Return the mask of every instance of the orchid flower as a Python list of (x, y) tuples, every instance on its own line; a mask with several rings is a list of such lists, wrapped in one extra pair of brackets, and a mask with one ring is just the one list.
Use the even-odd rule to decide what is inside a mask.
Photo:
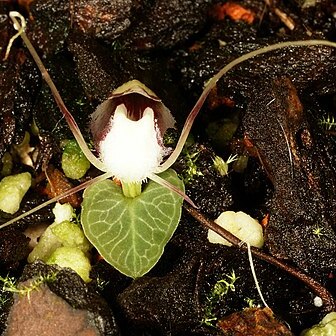
[(25, 20), (20, 13), (14, 11), (9, 14), (18, 33), (13, 36), (9, 43), (6, 56), (15, 38), (21, 36), (51, 90), (56, 102), (83, 152), (90, 162), (104, 174), (44, 203), (28, 212), (0, 226), (0, 228), (7, 226), (20, 219), (42, 208), (47, 205), (85, 188), (91, 184), (114, 176), (121, 181), (125, 195), (129, 197), (136, 197), (141, 191), (141, 182), (148, 178), (172, 190), (180, 195), (191, 204), (195, 206), (188, 196), (174, 186), (157, 175), (171, 167), (179, 156), (190, 131), (193, 123), (211, 90), (215, 86), (219, 79), (235, 66), (251, 58), (278, 49), (288, 47), (322, 45), (336, 48), (336, 43), (324, 40), (289, 41), (267, 46), (240, 56), (221, 69), (218, 73), (207, 82), (203, 92), (187, 118), (176, 147), (165, 161), (164, 157), (169, 153), (163, 144), (162, 138), (166, 130), (174, 126), (174, 119), (170, 112), (153, 92), (138, 81), (133, 80), (116, 89), (107, 100), (102, 103), (92, 115), (91, 129), (99, 157), (95, 156), (88, 147), (75, 120), (66, 107), (59, 93), (37, 53), (25, 33)]
[[(121, 181), (125, 196), (134, 197), (141, 193), (141, 183), (152, 177), (169, 151), (163, 144), (163, 136), (167, 129), (175, 127), (175, 121), (170, 112), (153, 92), (137, 80), (132, 80), (113, 91), (110, 97), (100, 105), (92, 115), (90, 127), (94, 142), (101, 161), (107, 171), (111, 173), (114, 177)], [(173, 186), (169, 185), (171, 189), (180, 194), (188, 201), (193, 204), (191, 200)], [(163, 181), (158, 179), (159, 183)]]

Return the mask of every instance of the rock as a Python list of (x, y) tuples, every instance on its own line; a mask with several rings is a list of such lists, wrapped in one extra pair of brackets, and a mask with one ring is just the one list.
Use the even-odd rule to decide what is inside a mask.
[[(13, 336), (20, 335), (33, 336), (37, 335), (44, 336), (54, 335), (65, 336), (96, 336), (101, 335), (91, 321), (87, 311), (72, 308), (67, 302), (55, 294), (45, 285), (41, 285), (39, 289), (31, 292), (30, 295), (16, 296), (8, 318), (8, 326), (4, 336)], [(29, 286), (29, 282), (24, 284)]]
[(118, 300), (123, 316), (129, 322), (124, 325), (126, 335), (139, 335), (134, 331), (147, 330), (161, 335), (176, 334), (183, 334), (187, 330), (198, 324), (197, 315), (197, 302), (195, 299), (195, 288), (196, 270), (197, 264), (192, 261), (164, 277), (149, 277), (145, 276), (135, 280), (128, 288), (119, 295)]
[(28, 283), (37, 278), (46, 278), (51, 275), (51, 279), (44, 282), (39, 290), (31, 290), (28, 297), (24, 296), (15, 297), (14, 303), (10, 311), (7, 324), (6, 336), (19, 334), (30, 335), (52, 335), (54, 334), (67, 336), (74, 335), (91, 336), (95, 335), (104, 336), (119, 336), (119, 331), (112, 312), (105, 301), (96, 293), (88, 288), (81, 278), (74, 272), (68, 269), (45, 265), (41, 262), (35, 262), (34, 264), (28, 265), (25, 269), (18, 286)]

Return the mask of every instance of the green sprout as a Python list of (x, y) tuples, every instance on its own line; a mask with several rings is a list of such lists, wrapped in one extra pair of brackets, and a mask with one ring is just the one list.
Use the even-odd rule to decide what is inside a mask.
[(324, 229), (318, 226), (317, 226), (312, 229), (312, 233), (318, 237), (319, 238), (324, 235), (326, 235), (323, 232)]
[(87, 103), (84, 101), (84, 98), (81, 98), (75, 101), (75, 103), (79, 106), (83, 106)]
[(215, 327), (213, 323), (218, 320), (215, 314), (215, 308), (218, 304), (228, 293), (230, 291), (235, 292), (235, 283), (238, 278), (235, 274), (234, 270), (232, 270), (231, 275), (225, 275), (226, 279), (222, 279), (216, 282), (209, 294), (206, 296), (207, 303), (204, 310), (204, 315), (202, 319), (201, 324), (211, 327)]
[(238, 279), (238, 276), (237, 278), (233, 269), (231, 275), (224, 275), (230, 280), (228, 281), (223, 279), (216, 282), (213, 289), (213, 294), (217, 295), (220, 298), (227, 294), (229, 291), (230, 289), (233, 293), (235, 290), (234, 282)]
[(326, 131), (330, 131), (336, 127), (336, 118), (333, 116), (327, 115), (327, 117), (324, 117), (319, 120), (319, 124), (323, 126)]
[[(163, 138), (163, 142), (166, 147), (175, 147), (177, 143), (178, 139), (178, 135), (174, 129), (168, 129), (164, 135)], [(186, 148), (186, 145), (183, 147)]]
[(229, 164), (232, 163), (238, 159), (238, 155), (236, 154), (234, 155), (230, 155), (228, 159), (226, 161), (220, 157), (216, 155), (213, 160), (214, 167), (222, 177), (228, 175), (229, 171)]
[(111, 44), (111, 49), (112, 51), (116, 51), (122, 49), (122, 45), (120, 41), (116, 40), (114, 40)]
[(202, 320), (201, 323), (201, 324), (206, 325), (206, 326), (215, 328), (214, 324), (213, 323), (217, 321), (217, 317), (211, 315), (213, 314), (212, 311), (206, 309), (205, 311), (205, 315)]
[(57, 272), (53, 272), (46, 275), (40, 275), (36, 278), (32, 280), (32, 282), (28, 285), (17, 284), (17, 280), (16, 279), (12, 277), (8, 277), (4, 278), (0, 276), (0, 280), (3, 284), (2, 291), (4, 292), (8, 292), (15, 293), (21, 296), (27, 296), (29, 300), (32, 291), (39, 289), (40, 286), (45, 283), (49, 283), (55, 281), (57, 274)]
[(99, 277), (99, 276), (96, 279), (96, 281), (97, 289), (98, 287), (99, 291), (103, 291), (105, 288), (110, 282), (109, 280), (104, 280)]
[(201, 152), (201, 151), (192, 152), (187, 149), (184, 151), (184, 155), (186, 163), (187, 168), (183, 171), (183, 176), (182, 178), (184, 183), (187, 184), (193, 181), (196, 176), (203, 176), (203, 174), (199, 169), (197, 165), (197, 161)]
[(245, 298), (245, 302), (247, 303), (248, 307), (249, 308), (253, 308), (258, 306), (255, 304), (255, 299), (249, 298)]
[(10, 301), (10, 300), (9, 298), (4, 296), (3, 293), (0, 295), (0, 309), (2, 309), (6, 304), (6, 303)]

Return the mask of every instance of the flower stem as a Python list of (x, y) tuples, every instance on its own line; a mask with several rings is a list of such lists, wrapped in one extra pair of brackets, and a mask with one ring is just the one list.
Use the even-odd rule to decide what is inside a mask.
[(139, 196), (141, 193), (141, 182), (122, 182), (122, 190), (125, 197), (133, 198)]

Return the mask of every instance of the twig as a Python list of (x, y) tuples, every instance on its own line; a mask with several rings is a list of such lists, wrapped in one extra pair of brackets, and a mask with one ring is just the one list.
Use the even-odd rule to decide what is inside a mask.
[(292, 18), (291, 18), (285, 13), (281, 10), (273, 5), (273, 1), (269, 0), (264, 0), (264, 1), (271, 9), (274, 13), (276, 15), (277, 15), (280, 20), (286, 25), (288, 29), (292, 30), (295, 28), (295, 24)]
[[(327, 312), (335, 311), (336, 307), (334, 299), (327, 289), (322, 286), (322, 285), (306, 274), (274, 257), (263, 252), (259, 249), (252, 247), (251, 250), (253, 255), (283, 270), (298, 279), (304, 283), (318, 296), (322, 299), (324, 307), (324, 311)], [(217, 224), (214, 221), (207, 218), (201, 213), (196, 209), (184, 203), (185, 210), (201, 224), (207, 228), (212, 230), (231, 243), (240, 249), (247, 250), (246, 244), (228, 231)]]

